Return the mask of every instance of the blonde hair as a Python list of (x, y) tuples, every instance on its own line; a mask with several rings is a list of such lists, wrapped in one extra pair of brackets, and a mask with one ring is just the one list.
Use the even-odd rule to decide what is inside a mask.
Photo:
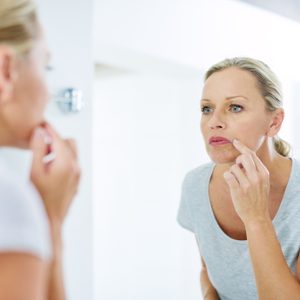
[[(272, 70), (264, 62), (252, 58), (244, 57), (235, 57), (230, 59), (226, 59), (214, 65), (206, 72), (205, 77), (205, 81), (213, 74), (220, 71), (231, 67), (235, 67), (249, 72), (254, 75), (257, 80), (258, 87), (265, 101), (267, 111), (274, 111), (282, 106), (282, 94), (280, 82)], [(287, 157), (289, 156), (291, 149), (290, 145), (285, 141), (277, 136), (272, 139), (275, 150), (281, 155)]]
[(36, 7), (35, 3), (31, 0), (0, 0), (0, 45), (3, 44), (11, 46), (19, 54), (23, 54), (31, 50), (35, 40), (37, 39), (39, 30), (36, 12)]

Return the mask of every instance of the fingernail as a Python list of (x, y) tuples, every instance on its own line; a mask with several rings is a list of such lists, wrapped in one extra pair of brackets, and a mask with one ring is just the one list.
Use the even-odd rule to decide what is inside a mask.
[(56, 154), (53, 152), (50, 153), (45, 156), (44, 156), (42, 160), (44, 164), (48, 164), (53, 161), (54, 161), (55, 157), (56, 159)]
[(52, 144), (52, 138), (50, 134), (46, 131), (45, 132), (44, 138), (44, 142), (47, 146), (48, 145)]
[(37, 139), (43, 138), (45, 134), (43, 129), (39, 127), (35, 129), (34, 134), (34, 138), (39, 138)]
[(43, 140), (46, 145), (51, 145), (52, 143), (52, 138), (50, 134), (44, 129), (40, 127), (39, 127), (35, 129), (34, 134), (34, 138), (40, 139), (44, 139)]
[(224, 173), (223, 172), (223, 176), (225, 179), (229, 179), (230, 175), (227, 171)]
[(233, 141), (235, 143), (239, 143), (239, 140), (235, 138)]

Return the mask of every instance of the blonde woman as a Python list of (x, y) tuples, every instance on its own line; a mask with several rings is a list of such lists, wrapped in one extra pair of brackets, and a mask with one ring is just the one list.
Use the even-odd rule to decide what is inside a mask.
[(45, 71), (48, 64), (49, 54), (40, 24), (37, 17), (34, 3), (30, 0), (0, 0), (0, 147), (7, 146), (27, 149), (32, 148), (33, 158), (31, 169), (31, 180), (17, 178), (7, 169), (0, 165), (0, 300), (40, 300), (44, 299), (59, 300), (65, 299), (65, 295), (62, 278), (61, 253), (62, 249), (61, 240), (62, 225), (69, 206), (77, 189), (80, 173), (76, 157), (76, 146), (72, 140), (63, 140), (45, 120), (43, 115), (48, 99), (48, 93), (45, 81)]
[(289, 157), (289, 145), (277, 136), (284, 118), (280, 85), (274, 74), (266, 64), (255, 59), (239, 57), (225, 60), (211, 67), (206, 74), (201, 103), (201, 129), (206, 149), (212, 161), (189, 172), (184, 181), (182, 189), (182, 198), (177, 219), (180, 224), (195, 234), (202, 260), (202, 268), (200, 278), (204, 299), (241, 300), (293, 300), (300, 299), (300, 260), (299, 256), (300, 244), (300, 163)]

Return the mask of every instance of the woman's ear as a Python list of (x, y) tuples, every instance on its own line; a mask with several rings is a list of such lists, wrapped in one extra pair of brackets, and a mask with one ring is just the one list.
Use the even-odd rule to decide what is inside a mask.
[(276, 136), (280, 129), (283, 121), (284, 119), (284, 111), (282, 108), (278, 108), (277, 110), (272, 113), (271, 124), (270, 122), (269, 128), (267, 134), (269, 137), (273, 137)]
[(3, 103), (7, 102), (11, 97), (15, 76), (15, 63), (16, 57), (15, 53), (12, 48), (4, 45), (0, 46), (0, 105)]

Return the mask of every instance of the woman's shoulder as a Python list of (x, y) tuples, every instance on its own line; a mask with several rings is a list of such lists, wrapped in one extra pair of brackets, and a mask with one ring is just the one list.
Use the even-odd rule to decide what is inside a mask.
[(295, 176), (300, 177), (300, 160), (296, 158), (292, 158), (293, 164), (293, 169)]
[(214, 167), (214, 163), (210, 162), (209, 162), (192, 169), (185, 175), (182, 186), (184, 191), (193, 191), (196, 189), (199, 193), (199, 189), (204, 191), (207, 187), (208, 181)]
[(5, 214), (14, 217), (18, 216), (18, 220), (26, 222), (29, 220), (32, 222), (40, 222), (40, 220), (46, 218), (46, 215), (44, 207), (39, 195), (39, 194), (29, 179), (20, 176), (16, 173), (2, 166), (0, 166), (0, 223), (5, 218)]
[(300, 161), (296, 158), (292, 158), (292, 164), (291, 171), (288, 182), (289, 189), (294, 191), (294, 192), (298, 194), (300, 191), (300, 187), (299, 183), (300, 177)]
[(192, 169), (190, 171), (189, 170), (185, 176), (185, 181), (196, 180), (199, 178), (204, 178), (202, 177), (207, 176), (211, 173), (214, 166), (214, 163), (212, 162), (208, 162)]
[(42, 202), (38, 193), (29, 179), (23, 178), (0, 166), (0, 245), (0, 251), (4, 249), (16, 251), (27, 252), (38, 255), (43, 258), (48, 258), (50, 255), (50, 234), (47, 216)]
[(21, 203), (26, 202), (26, 205), (30, 207), (32, 203), (39, 203), (39, 197), (38, 193), (35, 189), (31, 182), (25, 178), (23, 178), (16, 173), (14, 173), (10, 170), (6, 169), (1, 166), (0, 169), (0, 205), (4, 205), (7, 206), (9, 202), (18, 202), (19, 206), (23, 204)]

